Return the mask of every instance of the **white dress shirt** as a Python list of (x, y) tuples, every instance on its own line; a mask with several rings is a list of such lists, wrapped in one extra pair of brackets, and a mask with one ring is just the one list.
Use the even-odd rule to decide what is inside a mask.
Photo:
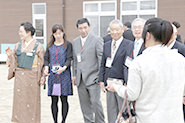
[(80, 36), (81, 42), (82, 47), (83, 47), (85, 43), (88, 36), (87, 34), (87, 36), (83, 38), (83, 37)]
[(138, 41), (137, 38), (134, 43), (134, 55), (133, 53), (135, 59), (136, 56), (137, 57), (138, 54), (144, 41), (143, 40), (141, 37)]
[(166, 47), (159, 45), (147, 48), (141, 55), (135, 58), (131, 64), (129, 70), (128, 82), (127, 87), (118, 85), (114, 85), (114, 88), (120, 97), (124, 97), (125, 90), (127, 90), (128, 96), (128, 100), (134, 101), (135, 99), (136, 103), (135, 107), (136, 113), (137, 123), (184, 123), (183, 116), (183, 112), (182, 101), (185, 94), (184, 90), (185, 86), (185, 58), (181, 55), (175, 50), (170, 50)]

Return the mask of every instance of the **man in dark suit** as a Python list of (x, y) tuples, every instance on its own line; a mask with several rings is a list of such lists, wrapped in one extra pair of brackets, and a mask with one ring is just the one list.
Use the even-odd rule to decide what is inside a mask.
[[(104, 92), (106, 91), (105, 87), (108, 83), (107, 82), (107, 78), (111, 78), (120, 79), (122, 85), (123, 84), (124, 84), (125, 79), (124, 78), (124, 70), (125, 60), (127, 56), (127, 51), (129, 51), (129, 48), (133, 47), (133, 42), (129, 40), (123, 38), (122, 34), (123, 32), (123, 24), (118, 20), (113, 20), (110, 24), (110, 35), (111, 33), (112, 40), (111, 40), (104, 44), (103, 54), (101, 64), (99, 75), (99, 83), (101, 88)], [(108, 123), (115, 123), (115, 121), (120, 110), (123, 102), (123, 99), (116, 94), (118, 93), (107, 91), (107, 107), (108, 119)]]
[(126, 22), (125, 24), (124, 22), (124, 30), (123, 37), (129, 40), (134, 41), (135, 41), (135, 37), (133, 35), (131, 28), (131, 23), (130, 22)]
[(135, 18), (137, 19), (133, 20), (132, 25), (132, 32), (135, 38), (134, 45), (133, 49), (131, 53), (132, 58), (134, 58), (141, 54), (144, 49), (145, 49), (144, 46), (144, 42), (142, 38), (142, 34), (145, 22), (145, 20), (141, 18)]
[[(171, 39), (167, 45), (169, 49), (177, 49), (178, 53), (179, 53), (185, 57), (185, 45), (176, 40), (177, 36), (177, 30), (176, 26), (172, 24), (173, 30), (173, 34)], [(184, 117), (184, 121), (185, 119), (185, 96), (183, 102), (184, 103), (183, 105)]]
[[(172, 22), (172, 24), (176, 27), (176, 31), (179, 27), (180, 28), (181, 25), (179, 25), (181, 24), (175, 21)], [(177, 32), (176, 41), (180, 41), (178, 42), (182, 43), (181, 37), (180, 33), (179, 35), (177, 30)]]

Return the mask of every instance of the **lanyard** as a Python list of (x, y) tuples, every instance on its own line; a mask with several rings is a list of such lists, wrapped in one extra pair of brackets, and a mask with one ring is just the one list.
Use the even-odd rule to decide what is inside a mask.
[(62, 46), (61, 45), (57, 51), (57, 46), (55, 46), (55, 55), (56, 53), (54, 64), (55, 64), (57, 60), (57, 63), (59, 63), (57, 55), (58, 55), (58, 53), (60, 50)]
[(133, 59), (133, 57), (134, 47), (131, 54), (129, 57)]
[[(56, 54), (54, 64), (57, 60), (57, 63), (59, 63), (57, 55), (60, 50), (62, 46), (62, 44), (57, 51), (57, 46), (55, 46), (55, 52)], [(58, 73), (57, 76), (55, 80), (55, 84), (58, 78), (59, 82), (59, 84), (60, 82), (61, 84), (60, 79), (59, 77), (60, 77)]]

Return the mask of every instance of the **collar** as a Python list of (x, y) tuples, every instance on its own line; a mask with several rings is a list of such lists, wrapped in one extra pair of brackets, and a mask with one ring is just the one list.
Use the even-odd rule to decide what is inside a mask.
[(89, 35), (87, 35), (87, 36), (83, 38), (84, 37), (80, 36), (81, 41), (84, 41), (84, 43)]
[(169, 50), (170, 48), (171, 50), (174, 45), (176, 40), (175, 40), (168, 46)]
[(145, 54), (154, 50), (159, 49), (163, 49), (161, 48), (165, 49), (169, 49), (164, 45), (160, 44), (146, 48), (143, 52), (143, 54)]
[[(121, 38), (116, 41), (116, 46), (119, 46), (123, 39), (123, 36), (121, 36)], [(116, 40), (112, 39), (112, 44), (113, 46), (113, 42)]]
[(136, 42), (140, 44), (141, 44), (145, 41), (141, 38), (139, 40), (135, 39), (135, 44)]
[(31, 40), (27, 42), (25, 40), (24, 42), (27, 47), (34, 39), (31, 39)]

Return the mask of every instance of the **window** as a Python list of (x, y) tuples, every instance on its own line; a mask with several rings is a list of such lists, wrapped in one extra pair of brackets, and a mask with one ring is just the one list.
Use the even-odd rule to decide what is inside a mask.
[(109, 26), (109, 23), (116, 18), (116, 2), (114, 1), (98, 1), (94, 2), (84, 2), (83, 5), (83, 16), (89, 20), (90, 22), (91, 27), (91, 31), (95, 34), (103, 37), (103, 36), (107, 34), (107, 30)]
[(33, 23), (34, 28), (35, 26), (36, 31), (34, 36), (37, 40), (38, 41), (42, 43), (45, 48), (47, 43), (46, 40), (46, 4), (44, 3), (33, 3), (32, 5), (32, 9)]
[(120, 17), (123, 23), (128, 22), (126, 21), (132, 22), (135, 18), (139, 17), (147, 20), (148, 19), (153, 17), (157, 17), (157, 0), (121, 0), (121, 17)]

